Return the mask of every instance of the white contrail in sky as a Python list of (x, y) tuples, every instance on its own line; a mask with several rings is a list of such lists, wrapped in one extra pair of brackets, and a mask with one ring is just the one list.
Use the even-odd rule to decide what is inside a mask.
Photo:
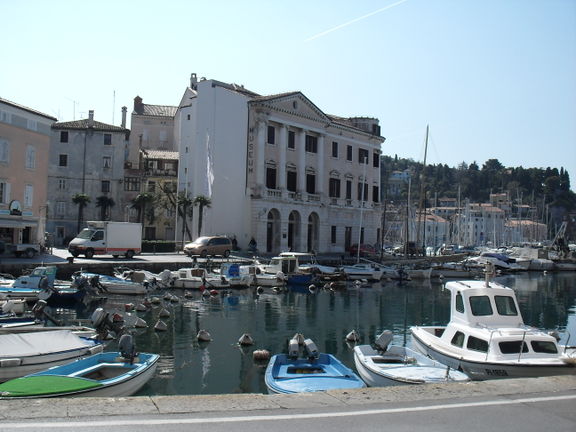
[(334, 31), (335, 31), (359, 21), (389, 9), (407, 1), (408, 0), (400, 0), (400, 1), (379, 9), (375, 11), (354, 19), (325, 31), (317, 34), (306, 39), (305, 42), (308, 42), (326, 35)]

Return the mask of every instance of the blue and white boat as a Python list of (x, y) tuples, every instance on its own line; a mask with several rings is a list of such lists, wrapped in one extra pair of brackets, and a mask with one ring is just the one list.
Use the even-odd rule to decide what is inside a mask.
[(154, 376), (159, 358), (158, 354), (127, 352), (122, 351), (101, 353), (19, 378), (0, 384), (0, 399), (20, 399), (58, 397), (79, 397), (83, 396), (114, 397), (129, 396), (135, 394)]
[(114, 276), (84, 272), (81, 272), (74, 275), (74, 277), (83, 277), (90, 279), (97, 277), (98, 285), (101, 291), (105, 294), (140, 295), (144, 295), (148, 293), (150, 287), (147, 282), (140, 283)]
[(56, 266), (41, 266), (33, 269), (32, 273), (19, 276), (10, 283), (5, 282), (0, 285), (0, 299), (19, 299), (21, 298), (32, 301), (37, 299), (39, 294), (42, 290), (55, 286)]
[(265, 372), (265, 380), (269, 393), (285, 394), (347, 389), (354, 389), (366, 387), (365, 383), (352, 371), (331, 354), (319, 353), (314, 343), (309, 339), (304, 340), (304, 357), (299, 355), (298, 341), (291, 339), (289, 346), (289, 354), (277, 354), (272, 357)]

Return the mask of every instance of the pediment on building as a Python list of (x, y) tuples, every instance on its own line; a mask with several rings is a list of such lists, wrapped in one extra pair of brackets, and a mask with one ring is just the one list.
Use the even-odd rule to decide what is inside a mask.
[(326, 124), (331, 122), (331, 119), (325, 114), (312, 102), (300, 92), (293, 92), (277, 95), (257, 98), (251, 101), (251, 105), (256, 109), (261, 108), (274, 112), (282, 113)]

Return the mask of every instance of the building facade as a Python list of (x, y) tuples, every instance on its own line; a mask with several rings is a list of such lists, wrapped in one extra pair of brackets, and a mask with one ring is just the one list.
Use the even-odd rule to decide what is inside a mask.
[(29, 243), (44, 244), (46, 218), (48, 213), (46, 180), (48, 176), (48, 159), (50, 144), (50, 127), (57, 119), (37, 111), (0, 98), (0, 239), (1, 249), (6, 249), (12, 244)]
[(380, 146), (384, 141), (376, 118), (343, 118), (326, 115), (300, 91), (263, 97), (238, 85), (209, 80), (199, 80), (193, 75), (181, 101), (175, 121), (175, 138), (180, 153), (179, 176), (179, 191), (191, 197), (203, 195), (211, 200), (211, 206), (205, 209), (205, 230), (201, 234), (225, 234), (236, 238), (241, 248), (246, 248), (251, 238), (255, 238), (260, 252), (275, 253), (286, 250), (344, 253), (350, 245), (358, 242), (375, 244), (379, 239), (381, 223), (380, 192)]
[(51, 147), (49, 161), (48, 183), (50, 215), (48, 223), (48, 232), (52, 234), (55, 246), (66, 246), (67, 242), (78, 233), (79, 205), (72, 201), (77, 194), (85, 194), (91, 199), (83, 211), (83, 220), (79, 229), (83, 229), (83, 222), (90, 220), (125, 220), (126, 203), (124, 193), (124, 169), (128, 151), (129, 130), (125, 128), (125, 109), (123, 109), (122, 126), (116, 126), (94, 121), (94, 111), (89, 111), (89, 118), (70, 122), (57, 122), (52, 125)]

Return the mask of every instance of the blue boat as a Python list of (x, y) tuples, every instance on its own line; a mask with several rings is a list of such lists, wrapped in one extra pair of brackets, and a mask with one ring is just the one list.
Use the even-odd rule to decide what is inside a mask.
[[(109, 352), (101, 353), (19, 378), (8, 381), (0, 385), (0, 399), (19, 399), (57, 397), (71, 397), (88, 396), (111, 397), (130, 396), (137, 392), (154, 376), (159, 356), (151, 353), (135, 353), (134, 349), (126, 352), (122, 348), (120, 352)], [(127, 339), (130, 346), (132, 343), (131, 339)], [(119, 345), (122, 345), (122, 337)]]
[(265, 380), (269, 393), (285, 394), (346, 389), (354, 389), (366, 387), (365, 383), (352, 371), (331, 354), (318, 353), (315, 344), (309, 339), (304, 340), (304, 356), (299, 356), (298, 342), (293, 338), (289, 345), (289, 354), (277, 354), (272, 357), (265, 372)]

